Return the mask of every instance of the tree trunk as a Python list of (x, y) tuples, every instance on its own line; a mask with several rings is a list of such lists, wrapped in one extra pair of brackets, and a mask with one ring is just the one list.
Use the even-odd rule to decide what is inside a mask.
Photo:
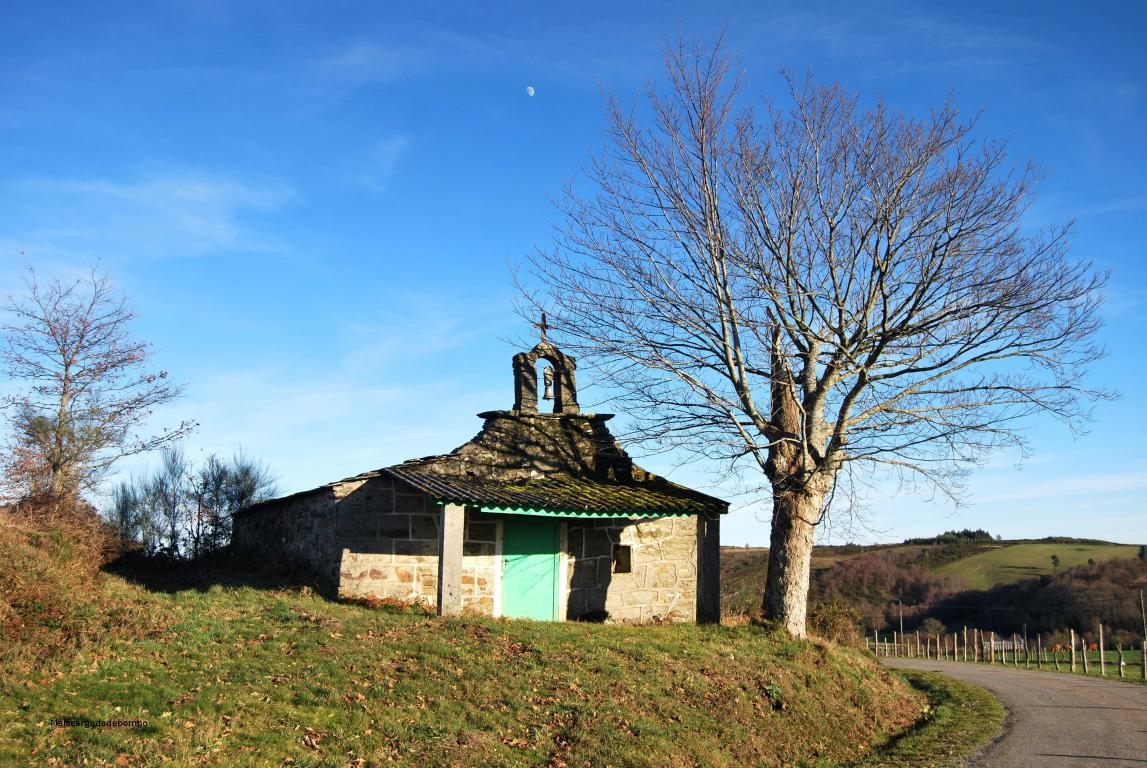
[(780, 622), (791, 635), (798, 638), (807, 637), (806, 616), (815, 523), (819, 518), (822, 499), (813, 492), (787, 490), (774, 493), (772, 525), (766, 586), (763, 605), (765, 617)]
[(796, 383), (781, 346), (781, 330), (779, 325), (774, 327), (772, 343), (772, 365), (770, 426), (773, 430), (765, 469), (773, 490), (772, 523), (767, 578), (763, 606), (765, 617), (779, 622), (795, 638), (807, 637), (806, 621), (811, 562), (815, 528), (821, 519), (822, 504), (838, 465), (829, 470), (828, 463), (818, 468), (803, 439), (806, 411), (798, 401)]

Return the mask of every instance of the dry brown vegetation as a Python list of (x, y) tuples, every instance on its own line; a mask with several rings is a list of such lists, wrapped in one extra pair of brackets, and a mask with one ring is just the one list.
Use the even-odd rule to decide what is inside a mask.
[(109, 542), (104, 525), (90, 505), (62, 502), (49, 496), (40, 496), (0, 511), (0, 659), (10, 665), (23, 661), (50, 658), (81, 644), (94, 633), (100, 632), (106, 613), (99, 569), (108, 553)]

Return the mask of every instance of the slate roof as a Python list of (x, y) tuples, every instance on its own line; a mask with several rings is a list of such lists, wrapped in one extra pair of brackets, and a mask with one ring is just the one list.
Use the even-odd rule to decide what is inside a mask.
[(588, 517), (650, 517), (725, 514), (728, 510), (728, 503), (661, 478), (622, 481), (564, 474), (509, 480), (445, 475), (437, 471), (436, 462), (430, 459), (410, 461), (380, 470), (380, 472), (405, 482), (426, 493), (437, 502), (462, 504), (491, 512)]

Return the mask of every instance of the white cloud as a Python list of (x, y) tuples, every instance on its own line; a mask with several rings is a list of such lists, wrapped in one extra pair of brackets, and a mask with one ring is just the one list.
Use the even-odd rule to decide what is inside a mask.
[(1141, 214), (1147, 211), (1147, 196), (1134, 196), (1097, 202), (1083, 205), (1076, 213), (1076, 217), (1100, 216), (1112, 214)]
[(400, 161), (409, 151), (411, 144), (408, 138), (402, 134), (396, 134), (378, 141), (370, 150), (368, 160), (364, 167), (361, 176), (362, 183), (369, 188), (376, 191), (381, 191), (385, 189), (388, 182), (395, 172)]
[[(184, 444), (189, 457), (196, 459), (212, 452), (226, 457), (239, 450), (264, 462), (280, 479), (279, 488), (286, 493), (308, 489), (340, 478), (422, 456), (448, 452), (473, 436), (480, 426), (476, 413), (510, 405), (513, 386), (506, 358), (494, 360), (492, 367), (506, 372), (491, 385), (470, 366), (469, 349), (476, 336), (488, 336), (499, 316), (480, 306), (459, 314), (441, 312), (442, 295), (435, 300), (414, 294), (397, 297), (380, 292), (377, 309), (354, 318), (315, 319), (326, 341), (323, 350), (286, 359), (254, 350), (238, 367), (207, 357), (180, 361), (193, 372), (185, 397), (158, 410), (151, 424), (157, 428), (193, 418), (201, 426)], [(158, 458), (150, 455), (122, 468), (119, 477), (128, 477), (154, 465)], [(445, 303), (458, 307), (462, 302), (448, 299)]]
[[(157, 411), (151, 423), (157, 428), (193, 418), (200, 428), (184, 442), (184, 450), (196, 462), (209, 453), (227, 457), (238, 451), (264, 462), (278, 478), (281, 493), (291, 493), (412, 458), (448, 452), (470, 438), (481, 424), (473, 414), (493, 406), (481, 390), (458, 397), (456, 381), (451, 378), (414, 385), (408, 383), (380, 384), (363, 381), (368, 376), (350, 377), (343, 371), (301, 377), (297, 369), (271, 366), (204, 375), (190, 385), (186, 397)], [(117, 480), (143, 474), (159, 460), (153, 455), (138, 458), (117, 468)]]
[(150, 256), (181, 256), (233, 250), (262, 251), (280, 250), (282, 245), (257, 232), (244, 221), (247, 216), (272, 212), (296, 199), (294, 191), (284, 184), (246, 182), (227, 177), (198, 174), (175, 174), (125, 182), (102, 179), (31, 179), (7, 183), (3, 193), (21, 201), (0, 222), (0, 243), (24, 251), (31, 260), (38, 260), (45, 255), (90, 257), (110, 253)]
[(389, 84), (407, 79), (423, 72), (429, 63), (424, 49), (401, 45), (384, 45), (368, 41), (356, 41), (311, 60), (311, 70), (312, 84), (329, 95), (329, 89), (352, 90), (365, 86)]
[(1093, 501), (1108, 497), (1147, 491), (1147, 471), (1126, 471), (1046, 478), (1020, 483), (1013, 481), (1004, 489), (975, 494), (975, 503), (981, 505), (998, 504), (1002, 502), (1059, 501), (1068, 498), (1084, 497)]

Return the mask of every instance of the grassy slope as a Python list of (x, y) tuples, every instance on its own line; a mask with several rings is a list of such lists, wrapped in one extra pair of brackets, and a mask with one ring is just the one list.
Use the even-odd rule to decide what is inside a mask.
[(938, 574), (961, 578), (971, 589), (987, 589), (999, 583), (1010, 583), (1053, 573), (1051, 555), (1056, 554), (1060, 560), (1059, 570), (1085, 564), (1091, 559), (1098, 561), (1137, 557), (1139, 545), (1066, 543), (1025, 542), (988, 550), (944, 565), (937, 569)]
[(924, 768), (928, 766), (945, 766), (964, 761), (959, 759), (984, 746), (1000, 733), (1006, 718), (1006, 710), (987, 690), (934, 672), (899, 670), (899, 674), (928, 696), (930, 705), (926, 716), (917, 727), (911, 729), (882, 749), (856, 764), (855, 768)]
[[(88, 626), (67, 653), (35, 659), (12, 645), (15, 634), (0, 636), (0, 765), (278, 765), (289, 759), (297, 766), (452, 765), (834, 765), (853, 761), (919, 717), (925, 700), (863, 654), (818, 642), (795, 642), (757, 627), (627, 626), (510, 622), (476, 618), (443, 620), (416, 612), (330, 602), (305, 590), (264, 590), (247, 587), (151, 592), (113, 575), (82, 586), (91, 595), (102, 582), (101, 602), (114, 625), (87, 612), (67, 620)], [(53, 727), (53, 718), (146, 719), (143, 728)]]
[[(991, 701), (977, 701), (949, 681), (911, 680), (928, 698), (913, 694), (864, 656), (818, 642), (797, 643), (755, 627), (616, 627), (502, 622), (472, 618), (445, 622), (415, 611), (378, 610), (326, 601), (305, 590), (189, 589), (187, 575), (164, 576), (152, 593), (119, 578), (93, 574), (64, 539), (6, 527), (0, 522), (0, 764), (93, 765), (337, 765), (357, 768), (384, 763), (431, 765), (662, 765), (929, 766), (946, 764), (955, 744), (966, 750), (995, 726)], [(147, 726), (103, 729), (51, 724), (58, 718), (146, 719)], [(887, 737), (923, 711), (927, 717), (888, 742)], [(246, 581), (248, 573), (221, 573), (227, 580)]]

